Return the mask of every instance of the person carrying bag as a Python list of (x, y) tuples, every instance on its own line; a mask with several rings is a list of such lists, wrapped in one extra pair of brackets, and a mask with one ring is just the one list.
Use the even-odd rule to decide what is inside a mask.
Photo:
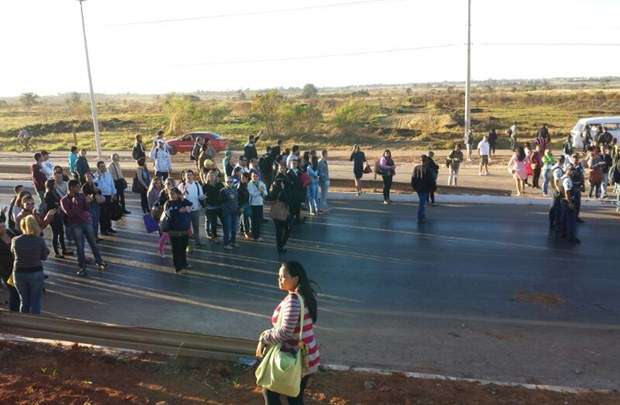
[(280, 395), (286, 396), (289, 404), (294, 405), (303, 404), (303, 393), (308, 383), (310, 375), (318, 371), (318, 367), (320, 363), (319, 348), (314, 332), (314, 324), (317, 318), (317, 303), (312, 281), (308, 279), (305, 271), (300, 263), (293, 261), (282, 263), (279, 272), (278, 282), (280, 289), (289, 293), (276, 308), (272, 317), (273, 328), (263, 331), (260, 336), (257, 348), (257, 356), (262, 360), (255, 373), (257, 385), (263, 388), (263, 395), (266, 405), (281, 404)]

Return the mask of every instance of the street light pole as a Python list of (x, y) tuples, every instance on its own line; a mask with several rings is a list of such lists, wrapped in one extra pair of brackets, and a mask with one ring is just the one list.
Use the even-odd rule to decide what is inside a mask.
[(82, 4), (84, 0), (78, 0), (80, 5), (81, 18), (85, 51), (90, 93), (91, 111), (95, 135), (95, 142), (98, 160), (102, 160), (102, 154), (98, 121), (97, 116), (97, 109), (95, 97), (93, 88), (92, 79), (88, 49), (86, 34), (85, 23), (83, 9)]
[(471, 126), (470, 105), (470, 91), (471, 69), (471, 0), (467, 0), (468, 4), (467, 37), (467, 73), (465, 87), (465, 110), (464, 114), (465, 134), (469, 132)]

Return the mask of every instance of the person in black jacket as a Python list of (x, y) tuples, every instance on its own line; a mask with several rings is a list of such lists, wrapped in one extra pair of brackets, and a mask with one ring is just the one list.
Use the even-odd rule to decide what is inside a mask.
[(259, 134), (255, 136), (253, 135), (249, 135), (248, 140), (248, 141), (244, 146), (244, 155), (247, 160), (250, 161), (250, 160), (258, 158), (257, 150), (256, 148), (256, 144), (258, 141), (260, 137), (260, 132)]
[(429, 151), (427, 157), (428, 161), (428, 165), (431, 171), (431, 174), (434, 185), (432, 189), (430, 190), (429, 194), (429, 198), (430, 204), (435, 204), (435, 199), (436, 183), (438, 176), (439, 167), (433, 159), (434, 155), (434, 151)]
[(238, 199), (240, 211), (241, 219), (239, 222), (240, 224), (240, 231), (242, 235), (243, 233), (245, 239), (251, 239), (250, 219), (251, 217), (251, 207), (249, 201), (249, 197), (248, 186), (250, 179), (250, 172), (241, 172), (240, 179), (239, 183), (237, 187), (238, 191)]
[(274, 163), (275, 159), (272, 151), (272, 147), (268, 146), (266, 149), (266, 153), (259, 158), (258, 165), (262, 179), (261, 179), (266, 186), (268, 191), (270, 190), (273, 180)]
[(135, 142), (132, 148), (132, 157), (136, 162), (140, 160), (142, 158), (146, 158), (146, 156), (145, 147), (143, 142), (142, 137), (139, 133), (135, 137)]
[(4, 210), (0, 215), (0, 275), (2, 283), (7, 289), (9, 293), (9, 311), (19, 312), (20, 300), (18, 292), (16, 288), (8, 282), (13, 270), (14, 256), (10, 249), (11, 245), (11, 240), (14, 235), (11, 230), (6, 227), (5, 223)]
[(57, 211), (50, 225), (52, 230), (52, 243), (56, 258), (63, 258), (67, 255), (73, 254), (66, 248), (65, 241), (65, 235), (64, 224), (62, 214), (60, 211), (60, 202), (61, 198), (55, 189), (55, 180), (51, 179), (46, 182), (46, 190), (44, 197), (46, 204), (46, 215), (49, 210), (55, 209)]
[(299, 167), (299, 161), (296, 157), (290, 160), (291, 167), (287, 173), (291, 187), (290, 200), (289, 208), (291, 215), (289, 218), (290, 223), (293, 221), (299, 224), (304, 222), (304, 219), (301, 214), (301, 204), (306, 198), (306, 191), (301, 179), (303, 173)]
[(220, 191), (224, 188), (224, 184), (219, 181), (217, 172), (213, 170), (210, 170), (207, 176), (207, 181), (203, 186), (203, 190), (206, 197), (205, 202), (206, 229), (207, 237), (212, 241), (219, 243), (217, 232), (217, 227), (218, 217), (223, 224), (223, 222)]
[(418, 223), (422, 223), (426, 222), (426, 204), (428, 200), (430, 192), (435, 188), (435, 181), (433, 176), (432, 169), (430, 166), (428, 156), (422, 154), (421, 159), (421, 163), (415, 167), (412, 175), (411, 182), (412, 188), (417, 192), (419, 199), (419, 204), (417, 214)]
[[(278, 173), (274, 180), (272, 193), (273, 201), (278, 201), (283, 203), (290, 208), (291, 204), (292, 184), (287, 174), (287, 169), (285, 163), (281, 163), (278, 167)], [(285, 253), (286, 251), (285, 246), (290, 233), (290, 225), (288, 220), (277, 219), (273, 218), (276, 234), (276, 246), (279, 253)]]

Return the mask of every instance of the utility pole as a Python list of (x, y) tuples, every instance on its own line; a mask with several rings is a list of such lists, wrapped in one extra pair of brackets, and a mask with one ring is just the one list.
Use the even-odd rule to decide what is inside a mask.
[(102, 158), (102, 154), (98, 121), (97, 116), (97, 109), (95, 97), (93, 88), (88, 49), (83, 8), (82, 3), (86, 0), (78, 0), (80, 5), (81, 18), (85, 51), (90, 93), (91, 111), (95, 135), (95, 142), (97, 154), (97, 157), (100, 161)]
[(465, 134), (469, 132), (471, 126), (470, 105), (470, 91), (471, 69), (471, 0), (468, 0), (467, 27), (467, 68), (465, 88), (465, 110), (464, 114)]

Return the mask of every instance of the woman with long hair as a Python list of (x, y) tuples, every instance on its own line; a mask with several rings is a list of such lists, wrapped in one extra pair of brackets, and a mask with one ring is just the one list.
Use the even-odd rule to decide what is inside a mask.
[[(155, 219), (159, 221), (163, 213), (163, 208), (170, 197), (170, 193), (173, 188), (177, 185), (172, 177), (168, 177), (164, 182), (163, 188), (160, 191), (157, 201), (154, 206), (155, 215)], [(165, 248), (166, 244), (170, 241), (170, 237), (169, 233), (161, 230), (159, 232), (160, 236), (158, 244), (159, 253), (162, 258), (165, 257)]]
[(364, 152), (362, 152), (359, 145), (355, 144), (353, 147), (350, 159), (353, 163), (353, 170), (355, 182), (355, 186), (358, 197), (363, 193), (361, 180), (364, 172), (364, 166), (366, 159)]
[(508, 164), (508, 170), (513, 176), (515, 180), (516, 190), (516, 195), (520, 196), (524, 191), (525, 182), (527, 178), (527, 159), (526, 154), (522, 146), (518, 145), (515, 150)]
[(310, 183), (308, 187), (308, 208), (311, 215), (317, 215), (319, 212), (319, 197), (318, 190), (319, 184), (318, 161), (317, 155), (310, 158), (310, 164), (307, 168), (306, 172), (310, 179)]
[(124, 214), (131, 214), (126, 208), (125, 191), (128, 185), (125, 179), (120, 163), (120, 157), (117, 153), (113, 153), (110, 158), (107, 168), (112, 176), (119, 200), (121, 206)]
[[(308, 278), (306, 271), (300, 263), (295, 261), (288, 261), (281, 264), (278, 277), (278, 285), (280, 289), (288, 293), (276, 308), (271, 318), (272, 328), (261, 332), (260, 341), (264, 346), (281, 345), (281, 351), (296, 354), (302, 343), (307, 349), (307, 356), (302, 372), (302, 377), (299, 395), (295, 397), (286, 397), (290, 405), (303, 404), (303, 395), (310, 376), (317, 371), (320, 363), (319, 346), (314, 333), (314, 325), (317, 320), (318, 308), (315, 289), (316, 284)], [(280, 404), (280, 394), (263, 388), (263, 395), (266, 405)], [(302, 305), (304, 309), (303, 315), (301, 311)]]
[(153, 177), (151, 180), (149, 185), (147, 189), (147, 201), (149, 213), (153, 209), (158, 202), (163, 188), (163, 183), (160, 177)]
[(390, 149), (386, 149), (383, 154), (379, 162), (379, 168), (383, 181), (383, 192), (384, 204), (391, 204), (392, 202), (390, 198), (390, 191), (391, 189), (393, 176), (395, 175), (395, 168), (396, 166), (392, 158)]

